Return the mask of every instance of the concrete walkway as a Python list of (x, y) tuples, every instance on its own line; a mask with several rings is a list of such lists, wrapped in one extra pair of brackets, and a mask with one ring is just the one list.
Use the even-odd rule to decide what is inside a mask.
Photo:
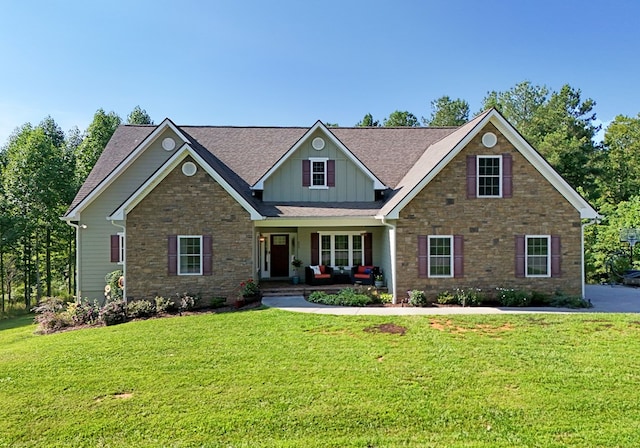
[(586, 285), (586, 297), (593, 304), (593, 308), (585, 309), (572, 309), (545, 307), (529, 308), (481, 307), (448, 307), (444, 308), (432, 307), (344, 307), (323, 305), (307, 302), (302, 296), (282, 297), (265, 297), (261, 302), (266, 306), (294, 312), (341, 315), (436, 315), (459, 314), (509, 314), (554, 313), (588, 313), (601, 312), (624, 313), (640, 313), (640, 289), (620, 286)]

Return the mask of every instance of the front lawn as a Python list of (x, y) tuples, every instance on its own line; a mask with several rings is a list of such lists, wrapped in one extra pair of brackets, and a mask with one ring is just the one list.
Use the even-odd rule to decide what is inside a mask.
[(34, 325), (2, 325), (0, 339), (0, 446), (175, 447), (515, 447), (633, 447), (640, 438), (640, 319), (635, 315), (594, 314), (481, 316), (342, 316), (299, 314), (273, 309), (257, 309), (249, 311), (156, 319), (41, 336), (33, 335)]

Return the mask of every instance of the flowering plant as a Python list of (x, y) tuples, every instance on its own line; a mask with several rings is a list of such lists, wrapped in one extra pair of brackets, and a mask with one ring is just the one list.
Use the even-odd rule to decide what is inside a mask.
[(259, 285), (251, 278), (247, 280), (240, 283), (240, 286), (242, 290), (242, 296), (245, 297), (254, 296), (258, 295), (259, 291)]

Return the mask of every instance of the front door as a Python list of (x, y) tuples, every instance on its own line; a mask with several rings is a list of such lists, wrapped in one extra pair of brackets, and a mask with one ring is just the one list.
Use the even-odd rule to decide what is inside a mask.
[(270, 247), (271, 251), (271, 264), (270, 277), (289, 277), (289, 235), (271, 235)]

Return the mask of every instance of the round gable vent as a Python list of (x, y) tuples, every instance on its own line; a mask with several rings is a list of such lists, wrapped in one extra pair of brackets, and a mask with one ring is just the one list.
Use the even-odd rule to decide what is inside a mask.
[(495, 134), (491, 132), (486, 132), (482, 137), (482, 143), (485, 147), (490, 148), (494, 147), (497, 143), (497, 138)]
[(162, 145), (163, 149), (167, 151), (171, 151), (175, 149), (176, 143), (174, 139), (169, 137), (162, 139)]
[(325, 141), (321, 137), (317, 137), (313, 139), (312, 143), (312, 147), (316, 150), (322, 150), (325, 146)]
[(190, 177), (196, 174), (197, 170), (197, 169), (196, 165), (192, 162), (185, 162), (182, 166), (182, 171), (184, 175)]

